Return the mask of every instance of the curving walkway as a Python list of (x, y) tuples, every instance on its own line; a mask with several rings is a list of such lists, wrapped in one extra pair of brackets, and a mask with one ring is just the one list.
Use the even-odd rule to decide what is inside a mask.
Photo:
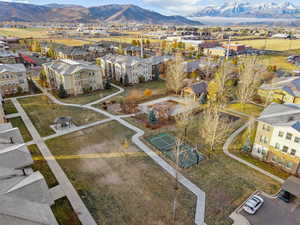
[(283, 183), (285, 181), (279, 177), (272, 174), (250, 163), (240, 158), (229, 152), (229, 147), (237, 136), (248, 127), (250, 122), (248, 122), (242, 126), (233, 133), (231, 135), (226, 141), (223, 147), (223, 151), (226, 155), (235, 160), (251, 168), (256, 170), (265, 175), (279, 182), (279, 183)]
[[(120, 90), (118, 92), (99, 100), (84, 105), (70, 104), (62, 102), (46, 91), (42, 88), (36, 82), (36, 84), (43, 92), (46, 95), (55, 103), (60, 105), (76, 107), (92, 110), (96, 112), (100, 113), (106, 116), (110, 119), (118, 122), (129, 129), (130, 129), (137, 133), (132, 137), (132, 142), (144, 152), (173, 177), (176, 178), (176, 169), (174, 168), (142, 142), (140, 139), (144, 134), (144, 131), (137, 127), (122, 119), (122, 117), (115, 115), (113, 115), (103, 110), (91, 106), (107, 99), (123, 92), (124, 92), (124, 89), (116, 85), (112, 84), (112, 85)], [(185, 177), (180, 173), (177, 173), (179, 183), (192, 192), (197, 196), (196, 210), (195, 215), (195, 224), (200, 225), (206, 225), (204, 221), (205, 215), (205, 192), (203, 191), (197, 186)]]

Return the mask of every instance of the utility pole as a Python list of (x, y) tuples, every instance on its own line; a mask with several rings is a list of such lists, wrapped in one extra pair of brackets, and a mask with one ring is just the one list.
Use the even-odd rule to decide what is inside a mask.
[(230, 59), (229, 58), (229, 54), (231, 42), (231, 36), (229, 36), (228, 44), (227, 49), (226, 56), (226, 60)]

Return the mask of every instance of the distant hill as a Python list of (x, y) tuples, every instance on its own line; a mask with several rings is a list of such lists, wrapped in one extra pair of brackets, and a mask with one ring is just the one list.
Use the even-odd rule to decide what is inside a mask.
[(195, 17), (208, 16), (217, 17), (245, 17), (268, 18), (300, 18), (300, 7), (295, 5), (290, 2), (278, 3), (274, 2), (255, 4), (247, 2), (239, 2), (233, 1), (235, 2), (225, 2), (224, 4), (217, 6), (210, 6), (204, 7), (197, 12), (190, 16)]
[(147, 10), (134, 5), (120, 5), (116, 4), (99, 6), (100, 7), (92, 7), (88, 8), (76, 5), (51, 4), (40, 6), (40, 5), (6, 2), (0, 1), (0, 21), (47, 22), (106, 22), (129, 23), (162, 24), (192, 25), (203, 25), (200, 22), (191, 20), (181, 16), (166, 16), (153, 11)]

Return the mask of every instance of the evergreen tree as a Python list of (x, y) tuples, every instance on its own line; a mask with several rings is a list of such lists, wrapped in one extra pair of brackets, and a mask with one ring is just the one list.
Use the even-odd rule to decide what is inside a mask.
[(67, 93), (62, 83), (61, 85), (60, 83), (59, 92), (58, 94), (60, 98), (66, 98), (67, 97)]
[(148, 119), (150, 124), (155, 124), (157, 121), (157, 119), (154, 111), (152, 109), (149, 114), (149, 115)]

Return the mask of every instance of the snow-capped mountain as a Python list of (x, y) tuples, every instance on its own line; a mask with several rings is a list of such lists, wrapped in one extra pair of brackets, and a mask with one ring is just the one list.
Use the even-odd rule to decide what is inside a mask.
[(289, 2), (281, 3), (270, 3), (252, 4), (248, 2), (235, 2), (229, 3), (225, 3), (219, 6), (208, 6), (203, 8), (198, 12), (193, 14), (192, 16), (212, 16), (233, 17), (246, 16), (266, 18), (276, 18), (280, 17), (295, 18), (300, 18), (300, 7), (297, 6)]

